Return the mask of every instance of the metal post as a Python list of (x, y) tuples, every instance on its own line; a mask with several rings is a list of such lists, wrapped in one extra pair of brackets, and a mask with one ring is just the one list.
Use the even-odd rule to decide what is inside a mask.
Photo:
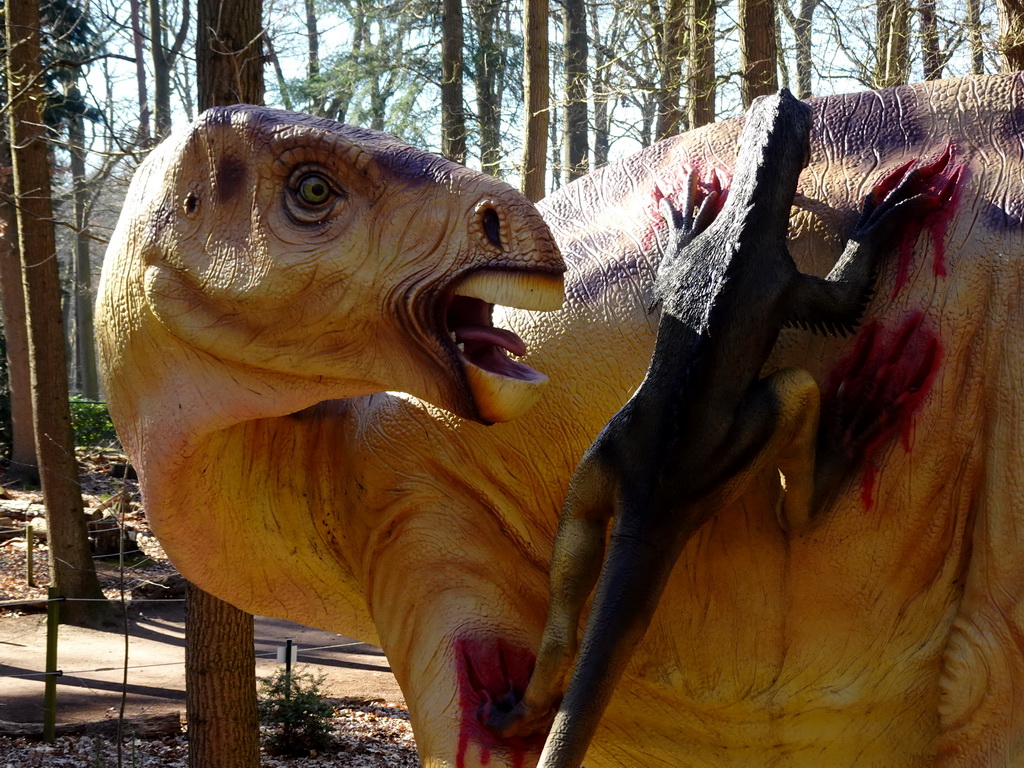
[(56, 588), (51, 586), (48, 590), (47, 619), (47, 635), (44, 701), (44, 715), (43, 736), (45, 743), (53, 743), (55, 739), (56, 715), (56, 691), (57, 677), (61, 674), (57, 669), (57, 647), (59, 620), (59, 602)]
[(292, 653), (292, 646), (293, 642), (292, 638), (286, 638), (285, 657), (285, 681), (286, 685), (285, 692), (285, 698), (290, 699)]
[(28, 524), (25, 529), (26, 533), (26, 582), (29, 587), (37, 587), (34, 578), (34, 529), (32, 524)]

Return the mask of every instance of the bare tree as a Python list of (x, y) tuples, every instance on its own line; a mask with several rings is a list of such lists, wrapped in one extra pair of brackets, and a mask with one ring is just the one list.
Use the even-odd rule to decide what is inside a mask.
[(524, 81), (524, 99), (526, 107), (522, 183), (523, 193), (532, 201), (539, 201), (545, 195), (546, 157), (550, 94), (549, 87), (548, 0), (525, 0), (524, 28), (525, 44)]
[(907, 83), (909, 79), (910, 69), (910, 59), (909, 44), (911, 11), (908, 0), (878, 0), (876, 8), (876, 55), (872, 86), (876, 88), (885, 88)]
[(690, 45), (688, 85), (690, 90), (689, 119), (690, 128), (695, 128), (713, 122), (715, 118), (716, 77), (715, 58), (715, 38), (716, 6), (714, 0), (692, 0), (690, 23)]
[[(258, 721), (256, 700), (253, 616), (189, 584), (186, 606), (186, 681), (190, 768), (259, 768)], [(201, 109), (241, 102), (261, 104), (264, 96), (262, 45), (262, 0), (198, 0), (197, 68), (199, 105)]]
[(3, 145), (4, 158), (0, 180), (0, 225), (3, 229), (0, 244), (0, 301), (2, 305), (10, 400), (12, 438), (11, 453), (5, 479), (12, 482), (35, 485), (39, 483), (39, 471), (37, 462), (32, 410), (32, 398), (28, 334), (17, 225), (12, 174), (9, 155), (10, 143)]
[(589, 149), (588, 132), (589, 128), (588, 109), (588, 38), (586, 10), (583, 0), (563, 0), (565, 40), (564, 45), (565, 105), (565, 151), (567, 180), (572, 181), (588, 172)]
[(607, 49), (602, 43), (597, 3), (590, 3), (588, 10), (588, 17), (590, 26), (594, 60), (594, 65), (591, 77), (593, 100), (594, 124), (593, 158), (595, 169), (608, 163), (610, 150), (610, 111), (609, 102), (611, 98), (609, 57)]
[(981, 9), (981, 0), (966, 0), (966, 22), (970, 49), (971, 69), (971, 74), (976, 75), (984, 74), (985, 70), (984, 63), (984, 46), (982, 38)]
[(663, 17), (655, 25), (659, 49), (658, 63), (659, 69), (659, 82), (657, 88), (657, 111), (656, 138), (659, 140), (675, 134), (685, 123), (685, 116), (680, 105), (680, 92), (682, 80), (687, 28), (686, 23), (686, 3), (682, 0), (666, 0)]
[(139, 0), (129, 0), (130, 18), (132, 33), (132, 41), (135, 57), (135, 69), (139, 108), (138, 141), (142, 146), (146, 144), (151, 140), (150, 121), (150, 112), (147, 80), (144, 63), (144, 37), (142, 27), (142, 12)]
[(813, 20), (814, 13), (821, 0), (799, 0), (798, 12), (794, 15), (787, 0), (781, 0), (778, 6), (793, 31), (796, 47), (797, 93), (797, 98), (806, 99), (813, 95), (812, 86), (812, 42)]
[(997, 0), (1000, 34), (998, 46), (1004, 72), (1008, 72), (1024, 70), (1024, 4), (1019, 0)]
[[(80, 392), (93, 401), (99, 398), (99, 380), (94, 339), (92, 275), (90, 253), (91, 235), (89, 231), (89, 193), (85, 162), (85, 144), (84, 117), (81, 113), (71, 115), (68, 120), (68, 147), (72, 180), (72, 204), (75, 232), (72, 264), (73, 286), (72, 299), (74, 323), (73, 344), (75, 354), (78, 385)], [(69, 99), (80, 103), (81, 97), (77, 87), (71, 87), (68, 94)]]
[(150, 46), (153, 66), (154, 100), (154, 126), (155, 138), (162, 139), (169, 135), (172, 126), (171, 109), (171, 71), (187, 39), (190, 20), (190, 0), (180, 0), (181, 13), (179, 27), (168, 49), (166, 38), (167, 9), (165, 0), (149, 0)]
[(775, 0), (739, 0), (740, 58), (740, 69), (741, 91), (744, 108), (748, 108), (757, 96), (773, 93), (778, 89), (777, 67), (778, 49), (776, 34), (777, 24)]
[(943, 63), (940, 48), (936, 4), (935, 0), (919, 0), (919, 28), (922, 56), (924, 80), (936, 80), (942, 77)]
[(501, 118), (501, 90), (499, 80), (503, 67), (504, 57), (498, 42), (498, 24), (501, 7), (501, 0), (470, 0), (468, 5), (476, 37), (476, 46), (472, 61), (474, 86), (476, 94), (476, 110), (479, 129), (479, 151), (482, 171), (495, 176), (499, 175), (502, 155)]
[(8, 128), (12, 151), (13, 185), (27, 326), (34, 429), (48, 527), (51, 583), (63, 596), (77, 599), (66, 603), (60, 614), (66, 623), (94, 626), (107, 619), (109, 607), (101, 591), (89, 548), (71, 426), (52, 202), (48, 146), (45, 132), (39, 0), (6, 0), (6, 16)]
[(464, 46), (463, 21), (463, 10), (461, 0), (444, 0), (442, 10), (442, 58), (441, 103), (442, 155), (460, 164), (466, 163), (466, 129), (463, 96), (463, 50)]
[(324, 95), (320, 63), (318, 19), (314, 0), (304, 0), (307, 36), (307, 78), (310, 87), (312, 98), (310, 109), (314, 114), (321, 114), (324, 107)]

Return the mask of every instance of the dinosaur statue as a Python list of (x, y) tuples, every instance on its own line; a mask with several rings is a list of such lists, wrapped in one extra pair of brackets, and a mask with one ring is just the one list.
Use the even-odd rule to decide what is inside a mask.
[(714, 189), (696, 207), (697, 178), (691, 173), (683, 217), (666, 198), (661, 203), (670, 234), (652, 292), (661, 312), (650, 368), (637, 391), (600, 432), (571, 477), (554, 546), (548, 614), (531, 682), (514, 710), (488, 712), (488, 726), (502, 734), (523, 734), (524, 724), (544, 722), (563, 693), (562, 684), (576, 648), (576, 630), (592, 584), (598, 583), (579, 658), (539, 763), (546, 768), (579, 766), (617, 680), (647, 628), (680, 550), (699, 527), (743, 493), (747, 478), (777, 467), (785, 487), (779, 505), (779, 525), (789, 532), (806, 525), (832, 495), (842, 455), (816, 463), (820, 392), (808, 372), (793, 367), (759, 377), (783, 326), (802, 325), (844, 335), (856, 326), (897, 222), (914, 221), (947, 203), (954, 180), (946, 179), (934, 192), (927, 187), (946, 162), (924, 169), (897, 168), (894, 178), (884, 178), (866, 197), (863, 213), (838, 261), (825, 279), (799, 273), (786, 247), (790, 211), (800, 175), (810, 151), (811, 108), (785, 90), (757, 100), (747, 114), (728, 195), (719, 214), (720, 192)]
[[(244, 499), (261, 484), (250, 476), (262, 458), (275, 464), (327, 460), (302, 454), (277, 427), (302, 431), (311, 406), (346, 409), (349, 399), (393, 389), (415, 394), (467, 418), (487, 423), (513, 418), (536, 401), (547, 382), (543, 374), (505, 355), (526, 353), (522, 338), (490, 323), (493, 303), (541, 310), (561, 307), (563, 263), (547, 227), (527, 200), (507, 185), (412, 148), (389, 136), (312, 117), (251, 106), (209, 109), (192, 127), (160, 144), (137, 171), (105, 261), (98, 297), (99, 346), (113, 420), (139, 471), (150, 522), (184, 576), (239, 604), (274, 614), (350, 577), (342, 563), (290, 563), (295, 552), (321, 536), (312, 517), (285, 531), (279, 505), (291, 492), (298, 498), (330, 497), (337, 489), (307, 487), (301, 464), (273, 504), (249, 506)], [(361, 616), (365, 608), (358, 595), (340, 595), (313, 613), (299, 609), (309, 624), (333, 625), (339, 615)], [(182, 480), (197, 474), (220, 488), (201, 511), (180, 495)], [(256, 557), (265, 564), (260, 587), (231, 577)], [(195, 510), (205, 541), (196, 542), (185, 508)], [(270, 529), (282, 534), (268, 550), (257, 544)], [(277, 594), (258, 608), (252, 598), (265, 587)], [(235, 473), (246, 487), (230, 490)], [(330, 536), (316, 547), (333, 548)]]
[[(537, 206), (565, 259), (565, 302), (555, 312), (531, 312), (534, 299), (485, 296), (483, 302), (524, 303), (524, 310), (494, 306), (492, 324), (525, 365), (550, 378), (542, 397), (525, 412), (500, 396), (484, 415), (455, 365), (436, 362), (431, 348), (462, 355), (420, 328), (445, 317), (438, 304), (413, 311), (394, 285), (454, 286), (463, 265), (489, 263), (461, 225), (476, 208), (417, 184), (389, 183), (351, 231), (324, 230), (308, 253), (373, 253), (380, 227), (399, 231), (379, 258), (337, 287), (332, 269), (300, 271), (308, 291), (352, 289), (344, 304), (374, 374), (347, 393), (314, 370), (343, 358), (316, 353), (317, 328), (297, 342), (307, 302), (284, 296), (272, 328), (279, 355), (251, 362), (240, 357), (263, 333), (233, 334), (245, 296), (208, 302), (206, 293), (276, 269), (237, 244), (265, 242), (265, 253), (283, 260), (308, 240), (283, 232), (288, 249), (267, 238), (287, 224), (266, 194), (222, 234), (201, 217), (188, 236), (189, 176), (206, 191), (201, 206), (216, 206), (203, 164), (217, 152), (162, 149), (135, 184), (104, 267), (99, 330), (111, 411), (140, 472), (147, 507), (168, 552), (190, 579), (248, 610), (345, 632), (382, 645), (404, 691), (424, 766), (511, 768), (536, 763), (544, 735), (500, 736), (486, 725), (494, 703), (516, 705), (529, 681), (547, 615), (549, 558), (570, 476), (589, 445), (642, 382), (654, 345), (659, 317), (649, 312), (665, 226), (661, 197), (684, 211), (692, 174), (702, 195), (727, 184), (742, 119), (709, 126), (663, 142), (576, 181)], [(949, 204), (917, 221), (900, 222), (857, 333), (846, 339), (783, 329), (763, 372), (797, 366), (821, 388), (820, 445), (834, 446), (850, 468), (831, 500), (802, 525), (780, 526), (778, 471), (758, 473), (684, 545), (644, 637), (634, 647), (586, 755), (587, 768), (622, 766), (1007, 766), (1024, 761), (1024, 561), (1018, 500), (1024, 475), (1022, 271), (1024, 75), (1009, 75), (936, 82), (812, 101), (812, 151), (793, 200), (788, 246), (801, 273), (828, 275), (856, 226), (866, 194), (909, 162), (935, 167), (934, 189), (949, 189)], [(525, 209), (496, 207), (501, 243), (540, 227)], [(551, 256), (522, 256), (532, 287), (546, 298), (560, 263)], [(162, 279), (200, 274), (203, 263), (218, 265), (216, 283), (194, 281), (191, 292), (151, 291)], [(279, 165), (247, 149), (239, 166), (273, 180)], [(420, 265), (387, 256), (421, 241), (436, 245)], [(317, 148), (315, 124), (299, 121), (286, 135)], [(414, 232), (394, 213), (405, 205), (432, 219)], [(406, 155), (377, 173), (417, 173), (414, 156)], [(161, 252), (175, 264), (194, 252), (195, 267), (162, 270)], [(443, 165), (425, 176), (460, 191)], [(180, 298), (177, 312), (153, 307), (163, 297)], [(254, 229), (252, 217), (265, 213), (271, 232)], [(254, 278), (253, 301), (270, 300)], [(210, 259), (200, 246), (223, 238)], [(350, 165), (338, 152), (335, 173)]]

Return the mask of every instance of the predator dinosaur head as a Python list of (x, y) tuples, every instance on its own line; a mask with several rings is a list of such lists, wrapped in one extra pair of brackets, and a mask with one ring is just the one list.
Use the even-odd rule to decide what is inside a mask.
[(809, 162), (812, 111), (810, 106), (792, 96), (788, 89), (783, 88), (776, 94), (757, 98), (748, 111), (740, 140), (737, 161), (726, 205), (731, 209), (730, 216), (744, 211), (744, 226), (756, 231), (761, 227), (787, 226), (800, 172)]

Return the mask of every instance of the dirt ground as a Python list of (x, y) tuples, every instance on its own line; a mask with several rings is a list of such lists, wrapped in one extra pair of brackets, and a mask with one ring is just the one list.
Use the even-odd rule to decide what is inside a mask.
[[(332, 722), (336, 745), (327, 753), (305, 758), (283, 758), (260, 754), (263, 768), (398, 768), (418, 766), (414, 740), (402, 696), (381, 649), (345, 637), (275, 619), (256, 617), (256, 675), (264, 678), (280, 668), (276, 653), (290, 637), (298, 652), (294, 670), (323, 676), (323, 693), (337, 705)], [(58, 644), (58, 724), (109, 721), (119, 717), (124, 695), (124, 717), (129, 720), (146, 716), (173, 713), (185, 716), (183, 604), (143, 604), (129, 611), (127, 647), (123, 628), (100, 631), (61, 625)], [(143, 768), (185, 768), (188, 764), (187, 733), (148, 741), (131, 739), (121, 750), (130, 750), (131, 758), (117, 757), (115, 740), (109, 737), (65, 736), (48, 746), (30, 738), (0, 738), (0, 768), (96, 768), (126, 764)], [(40, 723), (43, 719), (43, 677), (46, 649), (46, 618), (40, 614), (0, 615), (0, 720), (16, 723)]]
[[(275, 654), (289, 636), (297, 648), (297, 668), (326, 676), (324, 687), (329, 696), (381, 700), (402, 705), (404, 700), (381, 650), (353, 639), (275, 619), (256, 618), (257, 676), (269, 676), (278, 666)], [(126, 717), (184, 710), (184, 636), (183, 603), (165, 603), (149, 603), (129, 610)], [(58, 716), (61, 723), (100, 720), (119, 710), (125, 673), (125, 639), (123, 627), (102, 631), (61, 625), (59, 633), (58, 668), (64, 672), (58, 680)], [(0, 615), (0, 720), (15, 722), (42, 722), (43, 678), (38, 674), (45, 670), (46, 626), (45, 614)]]

